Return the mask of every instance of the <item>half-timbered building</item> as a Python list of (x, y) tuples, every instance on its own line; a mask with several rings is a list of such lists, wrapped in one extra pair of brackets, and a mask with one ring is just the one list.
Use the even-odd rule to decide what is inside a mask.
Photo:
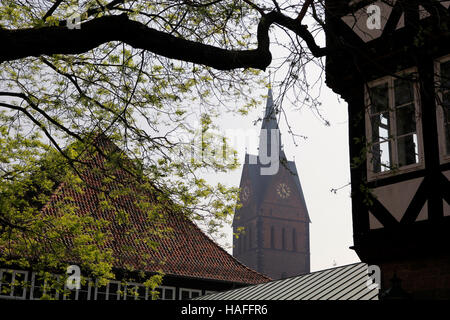
[(391, 288), (391, 279), (401, 279), (404, 290), (419, 298), (450, 298), (450, 96), (449, 92), (450, 66), (450, 1), (418, 0), (360, 1), (326, 0), (326, 38), (327, 42), (326, 83), (348, 103), (353, 219), (354, 249), (363, 262), (380, 265), (382, 276), (382, 291)]

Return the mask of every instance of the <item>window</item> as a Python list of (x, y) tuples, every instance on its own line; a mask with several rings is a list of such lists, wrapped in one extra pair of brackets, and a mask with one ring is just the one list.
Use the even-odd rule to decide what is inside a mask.
[(64, 287), (63, 300), (89, 300), (91, 299), (91, 295), (92, 281), (89, 279), (82, 279), (80, 289), (71, 290), (67, 288), (66, 284), (64, 284)]
[(380, 174), (397, 170), (403, 170), (416, 167), (423, 162), (422, 157), (419, 102), (418, 92), (413, 71), (400, 73), (395, 77), (386, 77), (370, 83), (366, 92), (366, 104), (368, 112), (366, 114), (366, 133), (369, 145), (368, 166), (368, 175), (369, 179)]
[[(155, 289), (158, 293), (156, 300), (175, 300), (175, 287), (172, 287), (162, 286)], [(149, 294), (149, 300), (151, 299), (150, 292)]]
[(106, 286), (100, 286), (96, 282), (94, 293), (94, 300), (120, 300), (120, 297), (124, 295), (124, 292), (119, 291), (125, 287), (118, 281), (110, 280)]
[(10, 270), (4, 269), (0, 269), (0, 298), (17, 299), (21, 300), (26, 298), (26, 287), (27, 289), (26, 283), (28, 279), (28, 272), (24, 271)]
[[(108, 284), (104, 286), (99, 286), (97, 281), (95, 286), (94, 295), (94, 300), (151, 300), (151, 293), (147, 287), (143, 284), (135, 283), (130, 282), (124, 283), (117, 281), (110, 280)], [(80, 289), (83, 290), (83, 287)]]
[(251, 249), (253, 245), (252, 240), (252, 228), (250, 225), (249, 230), (249, 241), (248, 239), (249, 243), (249, 249)]
[(285, 236), (286, 238), (285, 232), (285, 228), (282, 228), (282, 249), (284, 250), (286, 249), (286, 245)]
[(439, 145), (441, 160), (450, 160), (450, 56), (447, 56), (436, 61), (436, 81), (438, 90), (437, 91), (437, 119), (439, 138)]
[(244, 246), (243, 248), (244, 252), (247, 251), (247, 237), (248, 239), (246, 232), (247, 231), (244, 231), (243, 236), (243, 242)]
[(238, 239), (238, 252), (239, 254), (242, 253), (242, 236), (240, 235)]
[(275, 231), (273, 225), (271, 228), (270, 239), (271, 247), (272, 249), (275, 248)]
[(292, 231), (292, 245), (293, 251), (297, 251), (297, 239), (296, 230), (295, 227)]
[(192, 299), (193, 298), (200, 296), (202, 292), (201, 291), (201, 290), (190, 289), (180, 288), (180, 292), (179, 294), (180, 300)]
[(126, 283), (126, 285), (124, 289), (124, 300), (147, 300), (148, 296), (148, 289), (145, 285), (136, 283), (133, 283), (129, 282), (131, 283)]
[(59, 294), (63, 286), (60, 279), (61, 277), (58, 275), (50, 274), (46, 273), (42, 275), (35, 272), (33, 272), (32, 275), (30, 297), (31, 300), (38, 300), (42, 298), (59, 299)]

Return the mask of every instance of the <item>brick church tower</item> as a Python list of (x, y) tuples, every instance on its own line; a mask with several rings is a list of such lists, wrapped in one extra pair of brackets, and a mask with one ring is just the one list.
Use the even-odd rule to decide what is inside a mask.
[(246, 154), (240, 183), (242, 208), (236, 210), (233, 223), (233, 230), (236, 234), (243, 227), (243, 232), (233, 240), (233, 256), (249, 267), (267, 275), (274, 279), (278, 279), (310, 272), (309, 217), (295, 163), (294, 161), (288, 161), (281, 145), (281, 138), (276, 117), (276, 108), (273, 102), (272, 90), (269, 89), (267, 104), (261, 130), (258, 155)]

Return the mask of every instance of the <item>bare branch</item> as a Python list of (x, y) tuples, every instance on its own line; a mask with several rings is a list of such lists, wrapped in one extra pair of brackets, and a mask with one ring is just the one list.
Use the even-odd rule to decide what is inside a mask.
[(297, 18), (298, 21), (301, 22), (306, 14), (307, 11), (309, 7), (313, 2), (313, 0), (305, 0), (305, 3), (304, 3), (300, 12)]
[(44, 21), (54, 13), (54, 12), (64, 0), (57, 0), (53, 5), (46, 13), (43, 17), (42, 20)]

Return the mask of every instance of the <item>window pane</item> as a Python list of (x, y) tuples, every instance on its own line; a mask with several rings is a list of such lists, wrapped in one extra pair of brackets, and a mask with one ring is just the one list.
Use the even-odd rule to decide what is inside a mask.
[(370, 88), (369, 93), (369, 97), (370, 101), (369, 104), (371, 107), (371, 114), (375, 114), (388, 110), (389, 102), (388, 89), (388, 85), (389, 84), (386, 83), (376, 86)]
[(410, 133), (415, 133), (416, 131), (416, 127), (415, 108), (414, 104), (411, 104), (407, 105), (397, 109), (396, 112), (397, 137), (398, 136)]
[(156, 288), (152, 291), (149, 287), (149, 295), (148, 300), (158, 300), (163, 299), (163, 294), (162, 296), (163, 291), (164, 290), (160, 288)]
[(0, 295), (6, 296), (10, 296), (12, 292), (12, 281), (13, 276), (12, 272), (5, 270), (4, 270), (0, 279)]
[(450, 155), (450, 125), (448, 122), (445, 127), (446, 137), (446, 154), (449, 155)]
[(65, 289), (63, 295), (63, 299), (66, 300), (76, 300), (77, 298), (77, 291), (79, 290), (75, 290)]
[(13, 295), (16, 297), (20, 297), (24, 296), (24, 291), (26, 290), (25, 279), (25, 275), (27, 274), (20, 272), (16, 272), (15, 274), (14, 281), (13, 285), (14, 285)]
[(418, 160), (418, 155), (417, 134), (412, 134), (414, 135), (410, 135), (398, 138), (398, 144), (397, 142), (398, 151), (398, 155), (399, 167), (411, 164), (418, 163), (419, 159)]
[(147, 288), (145, 286), (141, 285), (139, 285), (137, 289), (137, 300), (145, 300), (146, 298), (146, 294)]
[(271, 228), (270, 238), (271, 237), (270, 239), (271, 243), (271, 248), (275, 248), (275, 244), (274, 241), (275, 243), (274, 237), (275, 239), (275, 233), (273, 225)]
[(119, 300), (120, 298), (120, 285), (119, 283), (110, 281), (109, 286), (109, 293), (108, 300)]
[(374, 144), (372, 147), (372, 158), (373, 172), (376, 173), (382, 172), (390, 170), (391, 166), (391, 143), (390, 141), (386, 141), (386, 142)]
[(450, 61), (441, 64), (441, 71), (443, 87), (444, 92), (442, 96), (443, 100), (442, 102), (443, 118), (445, 134), (445, 154), (450, 156)]
[(389, 113), (383, 113), (375, 116), (371, 116), (372, 137), (372, 142), (374, 143), (379, 142), (383, 142), (389, 139), (389, 138), (391, 134), (390, 132)]
[(124, 289), (124, 299), (127, 300), (135, 300), (137, 296), (137, 286), (136, 286), (132, 284), (127, 284), (125, 288)]
[(441, 72), (441, 85), (444, 90), (449, 89), (450, 89), (450, 59), (449, 61), (443, 63), (442, 62), (440, 66)]
[(442, 106), (443, 104), (444, 121), (445, 123), (449, 123), (450, 121), (450, 91), (443, 95), (443, 101)]
[(201, 294), (198, 292), (194, 291), (192, 292), (191, 293), (191, 298), (194, 298), (199, 296)]
[(175, 293), (173, 289), (168, 289), (167, 287), (164, 291), (164, 300), (174, 300), (174, 297)]
[(189, 291), (183, 290), (181, 292), (181, 299), (184, 300), (188, 299), (190, 298)]
[(414, 98), (413, 87), (413, 83), (411, 80), (397, 79), (395, 80), (394, 80), (395, 102), (395, 106), (399, 106), (409, 102), (413, 102)]
[(293, 251), (296, 251), (297, 249), (297, 242), (296, 229), (293, 229), (292, 234), (292, 239), (293, 243), (292, 248), (293, 246)]
[(81, 287), (79, 291), (78, 292), (78, 300), (90, 300), (90, 291), (91, 289), (89, 281), (86, 281), (86, 283), (81, 285)]
[(36, 274), (35, 277), (33, 286), (32, 291), (33, 289), (33, 297), (34, 299), (38, 299), (42, 297), (44, 293), (45, 283), (41, 276), (40, 276)]
[(97, 291), (96, 300), (106, 300), (106, 295), (107, 297), (106, 291), (107, 287), (106, 286), (103, 286), (98, 288), (97, 287)]

